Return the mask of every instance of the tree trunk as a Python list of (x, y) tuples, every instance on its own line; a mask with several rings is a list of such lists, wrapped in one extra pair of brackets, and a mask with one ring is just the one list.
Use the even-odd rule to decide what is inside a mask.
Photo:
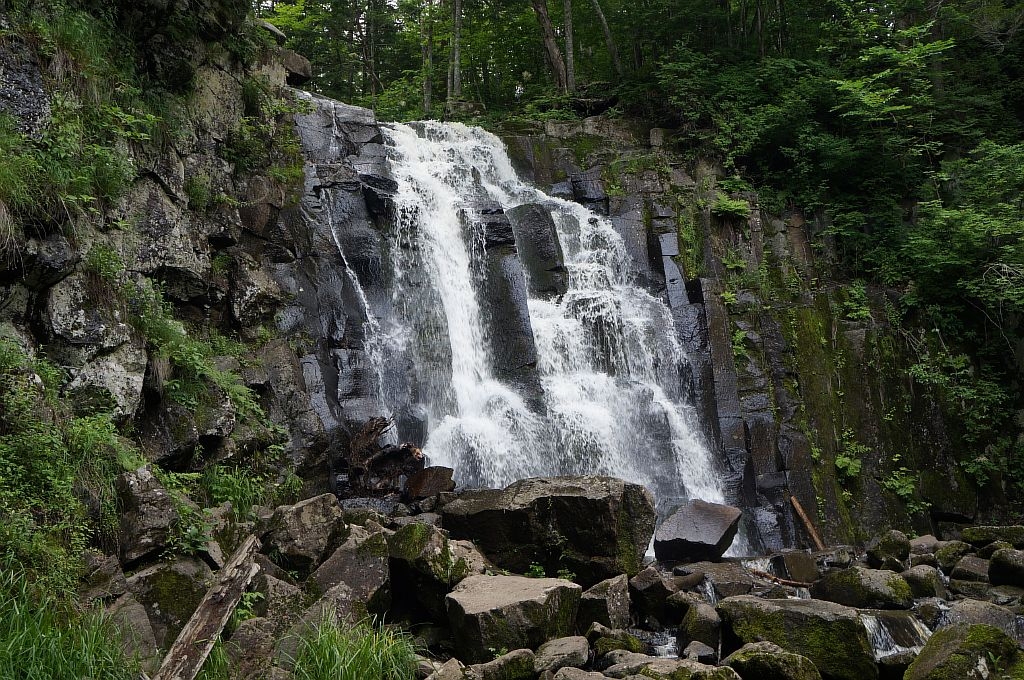
[(453, 31), (449, 70), (450, 74), (450, 86), (448, 91), (447, 104), (448, 113), (452, 113), (456, 101), (461, 98), (461, 39), (462, 17), (462, 0), (453, 0)]
[(572, 15), (572, 0), (564, 0), (563, 4), (564, 9), (565, 51), (566, 75), (566, 88), (567, 92), (571, 93), (575, 91), (576, 87), (574, 56), (574, 37)]
[(547, 8), (546, 0), (531, 0), (532, 5), (535, 12), (542, 32), (545, 49), (545, 53), (557, 87), (564, 92), (567, 86), (566, 75), (566, 67), (559, 49), (556, 37)]
[(624, 72), (610, 28), (600, 5), (599, 0), (591, 0), (592, 6), (601, 26), (606, 44), (616, 75), (621, 79), (624, 77)]
[(421, 17), (422, 47), (423, 91), (423, 109), (425, 118), (429, 118), (432, 106), (433, 64), (433, 17), (432, 12), (433, 0), (426, 0)]

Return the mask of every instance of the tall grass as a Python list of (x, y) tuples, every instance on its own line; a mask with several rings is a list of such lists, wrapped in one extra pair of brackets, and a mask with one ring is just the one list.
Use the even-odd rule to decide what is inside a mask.
[(136, 659), (126, 656), (120, 644), (120, 639), (110, 622), (97, 613), (77, 611), (65, 601), (31, 587), (24, 573), (17, 570), (9, 559), (0, 563), (0, 678), (7, 680), (78, 680), (85, 678), (112, 680), (133, 680), (138, 676), (139, 665)]
[(361, 623), (354, 626), (342, 626), (325, 617), (301, 639), (295, 661), (293, 676), (296, 680), (413, 680), (416, 665), (414, 648), (407, 635), (387, 628)]

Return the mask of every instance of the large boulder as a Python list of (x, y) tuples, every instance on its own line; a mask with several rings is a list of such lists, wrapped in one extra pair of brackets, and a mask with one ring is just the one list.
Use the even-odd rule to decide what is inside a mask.
[(555, 672), (564, 667), (571, 667), (582, 668), (588, 661), (590, 648), (587, 639), (581, 636), (574, 636), (563, 638), (558, 638), (544, 643), (536, 652), (534, 664), (534, 671), (539, 674), (546, 671)]
[(1010, 634), (1015, 633), (1016, 629), (1016, 616), (1011, 609), (986, 601), (967, 598), (952, 603), (946, 611), (943, 619), (946, 624), (956, 624), (960, 623), (973, 624), (984, 624), (999, 628)]
[(653, 678), (657, 680), (740, 680), (740, 676), (732, 668), (708, 666), (688, 659), (676, 659), (650, 656), (627, 652), (613, 652), (608, 655), (615, 663), (604, 669), (604, 675), (613, 678)]
[(629, 625), (630, 613), (629, 579), (623, 574), (616, 577), (602, 581), (582, 593), (577, 619), (578, 628), (583, 631), (592, 623), (596, 622), (612, 628), (624, 628)]
[(582, 588), (578, 585), (561, 579), (535, 579), (518, 576), (497, 576), (475, 575), (462, 580), (446, 598), (449, 619), (459, 658), (480, 663), (493, 658), (493, 650), (504, 649), (535, 648), (550, 639), (564, 637), (572, 633)]
[(174, 501), (170, 494), (153, 474), (150, 467), (146, 466), (120, 475), (114, 483), (122, 510), (120, 525), (121, 562), (128, 564), (164, 548), (167, 543), (172, 525), (179, 519)]
[(988, 575), (990, 582), (994, 585), (1006, 585), (1024, 587), (1024, 551), (1003, 548), (994, 552), (989, 563)]
[(650, 617), (661, 623), (667, 623), (668, 612), (666, 606), (666, 601), (677, 589), (672, 579), (661, 573), (656, 566), (648, 566), (629, 581), (629, 588), (631, 595), (631, 599), (639, 616), (643, 619)]
[(913, 604), (913, 595), (909, 585), (899, 574), (886, 570), (877, 570), (854, 566), (847, 569), (831, 572), (812, 584), (810, 590), (812, 597), (858, 608), (891, 609), (907, 609)]
[(697, 500), (691, 500), (672, 513), (656, 531), (654, 543), (655, 554), (659, 560), (672, 561), (718, 560), (724, 554), (735, 537), (742, 512), (738, 509), (730, 506)]
[(277, 508), (269, 521), (269, 530), (264, 543), (265, 547), (280, 565), (306, 573), (320, 563), (332, 546), (340, 542), (348, 530), (343, 518), (344, 512), (336, 497), (332, 494), (323, 494), (294, 504)]
[(687, 611), (680, 625), (678, 633), (678, 648), (684, 648), (690, 641), (699, 641), (716, 650), (720, 647), (721, 627), (721, 620), (714, 607), (705, 603), (694, 603)]
[(161, 562), (139, 571), (127, 578), (128, 590), (145, 609), (153, 629), (157, 646), (165, 649), (170, 646), (193, 614), (213, 581), (213, 573), (202, 560), (180, 557), (168, 562)]
[(890, 530), (872, 540), (867, 546), (867, 558), (869, 566), (876, 569), (885, 569), (897, 571), (902, 571), (906, 561), (909, 557), (911, 548), (909, 538), (903, 533), (896, 530)]
[(977, 547), (981, 547), (996, 541), (1004, 541), (1019, 549), (1024, 549), (1024, 525), (1014, 525), (1010, 526), (977, 526), (965, 528), (962, 532), (963, 540)]
[(878, 671), (866, 631), (856, 610), (836, 603), (812, 599), (774, 600), (742, 595), (725, 599), (716, 607), (723, 621), (724, 652), (747, 643), (766, 641), (773, 642), (789, 652), (804, 656), (811, 660), (826, 680), (872, 680), (878, 677)]
[(937, 631), (930, 639), (906, 671), (905, 680), (983, 680), (989, 678), (1024, 678), (1024, 664), (1021, 660), (1021, 654), (1015, 642), (1000, 629), (982, 624), (956, 624)]
[(723, 665), (733, 668), (746, 680), (820, 680), (821, 676), (814, 664), (806, 657), (788, 652), (770, 642), (747, 643), (722, 661)]
[(466, 680), (533, 680), (535, 660), (533, 652), (528, 649), (517, 649), (502, 655), (488, 662), (468, 666), (464, 670), (464, 676)]
[(320, 593), (325, 593), (340, 584), (346, 584), (350, 590), (353, 602), (357, 603), (356, 619), (372, 614), (384, 615), (390, 604), (390, 578), (388, 545), (383, 532), (372, 532), (354, 525), (349, 536), (309, 577), (306, 585), (313, 584)]
[(540, 563), (549, 574), (565, 568), (577, 574), (579, 582), (588, 586), (623, 573), (632, 575), (638, 573), (654, 528), (655, 516), (653, 497), (644, 487), (611, 477), (595, 476), (569, 476), (521, 480), (502, 490), (483, 490), (467, 492), (442, 507), (443, 524), (454, 537), (472, 539), (487, 557), (500, 567), (522, 573), (533, 563)]

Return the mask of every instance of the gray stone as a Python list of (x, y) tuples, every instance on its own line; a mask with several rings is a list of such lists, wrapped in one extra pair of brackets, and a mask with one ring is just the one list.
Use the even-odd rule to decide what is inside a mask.
[(971, 551), (972, 547), (967, 543), (960, 541), (948, 541), (940, 543), (935, 552), (935, 557), (940, 568), (946, 573), (950, 573), (960, 559)]
[(962, 599), (951, 604), (945, 614), (944, 621), (946, 625), (961, 623), (974, 624), (985, 624), (999, 628), (1012, 635), (1016, 632), (1016, 617), (1012, 610), (987, 601), (971, 599)]
[(469, 542), (451, 541), (446, 531), (427, 524), (417, 523), (404, 526), (387, 538), (388, 552), (390, 559), (394, 602), (416, 601), (436, 618), (443, 619), (446, 615), (445, 595), (459, 582), (472, 574), (482, 574), (490, 565)]
[(722, 556), (734, 539), (742, 513), (739, 509), (724, 505), (691, 500), (671, 514), (656, 531), (654, 545), (658, 560), (677, 561), (717, 560)]
[(14, 118), (17, 131), (31, 138), (37, 138), (50, 117), (50, 100), (43, 82), (42, 72), (34, 50), (16, 38), (6, 39), (0, 51), (0, 111)]
[(121, 635), (126, 653), (130, 655), (136, 653), (143, 659), (155, 657), (158, 651), (158, 646), (155, 633), (144, 606), (130, 593), (126, 593), (117, 598), (106, 610), (107, 615)]
[(270, 528), (265, 541), (265, 549), (276, 555), (277, 561), (290, 568), (308, 572), (321, 562), (331, 544), (339, 540), (347, 530), (343, 517), (343, 510), (334, 494), (323, 494), (289, 506), (282, 506), (276, 509), (269, 523)]
[(632, 601), (639, 615), (643, 618), (652, 617), (661, 623), (666, 623), (666, 599), (676, 591), (673, 580), (665, 576), (654, 566), (649, 566), (628, 581)]
[(921, 564), (911, 568), (900, 574), (910, 587), (912, 593), (915, 598), (932, 597), (944, 597), (946, 593), (945, 587), (942, 582), (941, 576), (937, 569), (931, 566)]
[(972, 555), (967, 555), (960, 559), (955, 565), (951, 574), (951, 578), (960, 580), (978, 582), (984, 582), (988, 580), (989, 561)]
[(891, 530), (871, 540), (867, 547), (867, 557), (869, 566), (876, 569), (880, 568), (901, 571), (905, 562), (909, 557), (911, 550), (910, 542), (906, 535), (896, 530)]
[(972, 679), (979, 680), (991, 677), (1020, 677), (1024, 670), (1019, 660), (1020, 654), (1014, 641), (999, 629), (984, 625), (956, 624), (938, 631), (931, 637), (920, 653), (906, 671), (905, 680), (933, 680)]
[(390, 577), (387, 541), (383, 532), (371, 532), (359, 527), (353, 527), (349, 536), (309, 577), (306, 584), (313, 584), (323, 593), (344, 582), (351, 588), (353, 598), (364, 604), (367, 614), (384, 615), (390, 604)]
[(460, 658), (481, 662), (491, 657), (490, 649), (502, 649), (535, 648), (547, 640), (568, 635), (574, 629), (576, 613), (582, 589), (575, 583), (558, 579), (534, 579), (517, 576), (496, 576), (474, 575), (462, 580), (446, 598), (449, 619)]
[(534, 676), (534, 668), (535, 662), (534, 653), (528, 649), (517, 649), (502, 655), (491, 661), (466, 667), (464, 671), (467, 680), (532, 680)]
[(630, 609), (629, 578), (624, 574), (600, 582), (584, 592), (581, 598), (577, 620), (577, 625), (580, 630), (585, 630), (592, 622), (597, 622), (612, 628), (624, 628), (629, 625)]
[(695, 603), (688, 609), (679, 628), (678, 635), (678, 644), (681, 649), (691, 641), (699, 641), (715, 649), (719, 649), (721, 638), (721, 620), (717, 612), (711, 605), (703, 603)]
[(816, 560), (809, 552), (800, 550), (791, 550), (772, 556), (771, 561), (773, 572), (780, 577), (804, 583), (810, 583), (818, 579), (820, 575)]
[(757, 642), (746, 644), (723, 660), (723, 664), (736, 670), (744, 679), (759, 680), (820, 680), (821, 676), (814, 664), (806, 657), (788, 652), (772, 642)]
[(754, 586), (754, 578), (742, 565), (732, 562), (699, 562), (691, 564), (678, 566), (672, 572), (683, 575), (690, 574), (702, 574), (712, 587), (716, 597), (721, 598), (750, 593)]
[(939, 542), (937, 538), (929, 533), (909, 540), (911, 555), (917, 555), (933, 553), (937, 550)]
[(1004, 585), (1024, 587), (1024, 551), (1009, 549), (1001, 549), (994, 552), (989, 563), (988, 579), (994, 585)]
[(128, 588), (118, 558), (90, 552), (85, 555), (86, 574), (82, 581), (79, 596), (83, 602), (90, 603), (96, 600), (108, 601), (124, 594)]
[(534, 672), (539, 673), (546, 671), (555, 672), (564, 667), (572, 667), (581, 668), (587, 663), (590, 649), (587, 639), (581, 636), (559, 638), (546, 642), (537, 649), (534, 662)]
[(606, 680), (607, 677), (601, 673), (581, 670), (576, 668), (563, 668), (554, 674), (554, 680)]
[(213, 573), (203, 561), (192, 558), (176, 558), (171, 561), (155, 564), (131, 575), (126, 579), (129, 592), (144, 606), (153, 630), (158, 648), (167, 648), (175, 639), (196, 609), (212, 583)]
[(990, 559), (995, 552), (1002, 549), (1013, 549), (1013, 547), (1010, 543), (1003, 541), (995, 541), (977, 550), (977, 556), (983, 559)]
[(153, 474), (150, 467), (146, 466), (132, 472), (123, 473), (116, 479), (115, 486), (122, 511), (120, 522), (120, 547), (122, 563), (127, 564), (154, 553), (166, 547), (172, 525), (178, 520), (178, 513), (171, 495)]
[(977, 547), (981, 547), (996, 541), (1004, 541), (1019, 549), (1024, 549), (1024, 525), (1013, 525), (1009, 526), (977, 526), (965, 528), (962, 532), (963, 540)]
[(812, 597), (837, 603), (852, 607), (882, 609), (906, 609), (912, 605), (912, 594), (909, 586), (900, 575), (892, 571), (868, 569), (854, 566), (847, 569), (831, 572), (812, 584), (810, 590)]
[(309, 81), (313, 75), (311, 63), (307, 58), (289, 49), (282, 48), (279, 53), (279, 58), (287, 73), (287, 84), (292, 87), (300, 87)]
[(511, 209), (506, 212), (515, 234), (516, 245), (528, 277), (528, 287), (534, 295), (560, 295), (565, 293), (568, 283), (568, 274), (565, 267), (564, 258), (554, 222), (549, 209), (541, 204), (527, 203)]
[(431, 466), (423, 469), (412, 475), (406, 482), (403, 492), (405, 499), (410, 501), (419, 500), (435, 496), (441, 493), (453, 491), (456, 487), (453, 478), (454, 469), (441, 466)]
[(704, 664), (713, 664), (717, 662), (717, 650), (697, 640), (693, 640), (686, 646), (681, 655), (681, 658), (689, 659)]

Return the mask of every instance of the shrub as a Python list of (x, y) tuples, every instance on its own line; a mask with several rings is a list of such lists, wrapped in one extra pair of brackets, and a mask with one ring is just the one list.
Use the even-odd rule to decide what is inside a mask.
[(406, 635), (387, 628), (361, 623), (351, 627), (340, 625), (326, 617), (300, 638), (293, 675), (296, 680), (363, 680), (370, 678), (385, 680), (412, 680), (415, 676), (415, 649)]

